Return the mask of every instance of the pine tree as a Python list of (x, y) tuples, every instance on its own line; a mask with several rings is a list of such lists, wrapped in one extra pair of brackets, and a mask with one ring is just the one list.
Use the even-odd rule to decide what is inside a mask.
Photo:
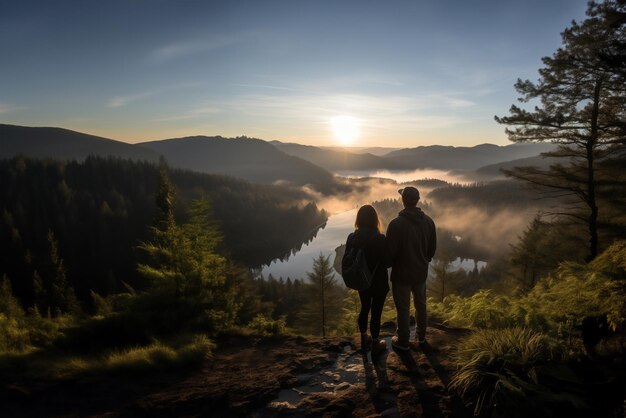
[[(232, 286), (227, 286), (226, 280), (229, 273), (228, 261), (216, 252), (216, 248), (222, 238), (217, 225), (213, 220), (210, 202), (206, 199), (199, 199), (192, 202), (189, 212), (189, 222), (182, 225), (177, 224), (173, 215), (173, 193), (166, 171), (162, 168), (159, 179), (159, 190), (156, 201), (159, 213), (151, 229), (153, 236), (152, 241), (142, 243), (138, 248), (146, 254), (148, 261), (138, 264), (138, 271), (151, 282), (151, 291), (163, 295), (164, 299), (158, 299), (159, 303), (176, 305), (187, 315), (198, 315), (193, 319), (202, 322), (214, 330), (228, 326), (234, 322), (241, 306), (236, 299), (237, 289)], [(178, 319), (186, 321), (192, 318), (184, 316)]]
[(319, 335), (326, 336), (329, 331), (334, 328), (341, 318), (341, 305), (342, 296), (335, 277), (330, 260), (330, 255), (326, 256), (321, 254), (313, 260), (313, 271), (306, 274), (309, 280), (308, 289), (307, 302), (302, 309), (300, 316), (301, 322), (305, 329)]
[(12, 319), (18, 319), (24, 317), (24, 311), (19, 302), (13, 294), (12, 289), (11, 283), (7, 276), (3, 275), (2, 281), (0, 284), (0, 314), (4, 314), (7, 318)]
[(73, 288), (69, 284), (67, 278), (67, 274), (64, 262), (59, 253), (59, 246), (52, 230), (49, 230), (47, 238), (50, 248), (50, 259), (52, 270), (52, 276), (49, 282), (50, 286), (48, 290), (48, 309), (56, 316), (64, 313), (79, 314), (81, 309)]
[(449, 287), (451, 287), (450, 281), (453, 274), (449, 271), (453, 260), (452, 256), (446, 249), (440, 249), (432, 265), (433, 273), (434, 273), (428, 287), (428, 290), (438, 296), (438, 298), (442, 303), (447, 293), (451, 294)]
[(511, 141), (518, 142), (551, 142), (557, 145), (556, 149), (542, 155), (563, 159), (564, 163), (555, 164), (546, 169), (523, 167), (505, 171), (506, 175), (526, 181), (546, 191), (549, 196), (567, 199), (568, 209), (553, 214), (572, 217), (586, 224), (589, 236), (589, 259), (596, 257), (599, 250), (599, 217), (598, 194), (601, 188), (613, 182), (599, 167), (606, 161), (624, 155), (626, 144), (626, 94), (625, 47), (626, 3), (622, 0), (607, 0), (600, 4), (591, 2), (587, 12), (588, 18), (581, 22), (575, 22), (562, 33), (563, 45), (550, 57), (543, 57), (544, 67), (539, 70), (540, 78), (537, 82), (518, 80), (514, 87), (521, 95), (519, 100), (523, 103), (538, 99), (541, 103), (532, 110), (526, 110), (514, 105), (510, 109), (510, 116), (495, 118), (497, 122), (514, 127), (505, 129)]

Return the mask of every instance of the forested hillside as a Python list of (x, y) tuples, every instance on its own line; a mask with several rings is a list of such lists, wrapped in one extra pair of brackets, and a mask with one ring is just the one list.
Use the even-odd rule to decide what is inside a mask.
[(0, 124), (0, 158), (10, 158), (20, 155), (29, 157), (52, 158), (63, 160), (82, 160), (91, 155), (109, 156), (156, 162), (159, 158), (158, 154), (148, 149), (142, 148), (123, 142), (56, 127), (28, 127), (4, 124)]
[[(83, 162), (65, 162), (19, 158), (0, 161), (0, 179), (3, 186), (0, 192), (2, 220), (0, 224), (0, 250), (3, 254), (2, 273), (11, 278), (15, 292), (28, 306), (33, 298), (33, 276), (39, 276), (43, 281), (51, 278), (59, 267), (57, 258), (62, 259), (69, 283), (75, 289), (80, 300), (88, 300), (90, 290), (103, 294), (115, 293), (123, 289), (122, 281), (134, 285), (141, 283), (135, 265), (138, 254), (135, 247), (150, 236), (149, 228), (156, 215), (155, 197), (157, 192), (158, 168), (155, 164), (90, 157)], [(254, 185), (234, 178), (171, 170), (171, 177), (177, 199), (175, 211), (181, 222), (186, 219), (190, 201), (204, 196), (209, 199), (216, 220), (224, 236), (221, 250), (231, 254), (233, 260), (248, 266), (256, 266), (285, 255), (311, 237), (327, 218), (313, 203), (303, 204), (306, 195), (278, 187)], [(53, 247), (57, 254), (51, 255)]]
[(333, 191), (336, 186), (332, 174), (310, 162), (284, 153), (263, 140), (245, 137), (233, 138), (197, 136), (139, 143), (139, 146), (149, 149), (165, 157), (173, 167), (181, 168), (200, 172), (236, 176), (252, 182), (265, 184), (280, 183), (290, 185), (312, 185), (315, 189), (327, 193)]

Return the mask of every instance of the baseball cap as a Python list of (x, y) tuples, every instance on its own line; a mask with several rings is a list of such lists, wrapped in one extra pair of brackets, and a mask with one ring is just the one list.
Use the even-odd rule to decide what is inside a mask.
[(408, 201), (419, 201), (420, 197), (419, 191), (415, 187), (409, 186), (406, 187), (398, 190), (399, 194), (402, 195), (403, 199), (407, 200)]

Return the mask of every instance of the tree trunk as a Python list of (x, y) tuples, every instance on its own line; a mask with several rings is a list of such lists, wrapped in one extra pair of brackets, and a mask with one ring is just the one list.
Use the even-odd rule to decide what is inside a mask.
[(325, 306), (324, 283), (322, 279), (321, 293), (321, 297), (322, 315), (322, 336), (325, 337)]
[(598, 213), (598, 209), (596, 201), (594, 156), (594, 152), (598, 139), (598, 121), (599, 109), (600, 93), (602, 85), (602, 77), (596, 81), (594, 92), (593, 105), (591, 119), (591, 135), (586, 147), (587, 169), (587, 189), (588, 187), (587, 203), (590, 209), (588, 223), (590, 238), (590, 253), (587, 261), (593, 260), (598, 255), (598, 228), (597, 223)]

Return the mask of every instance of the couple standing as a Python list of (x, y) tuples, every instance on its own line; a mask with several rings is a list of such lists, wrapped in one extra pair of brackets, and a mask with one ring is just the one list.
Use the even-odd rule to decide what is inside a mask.
[[(427, 323), (426, 292), (426, 281), (428, 274), (428, 265), (434, 255), (436, 247), (436, 232), (433, 220), (417, 207), (420, 198), (419, 191), (413, 187), (406, 187), (398, 191), (401, 195), (404, 208), (394, 220), (388, 225), (386, 238), (380, 231), (380, 222), (375, 209), (370, 205), (362, 206), (358, 211), (355, 224), (356, 232), (349, 234), (346, 246), (346, 254), (353, 248), (362, 248), (368, 266), (373, 273), (371, 288), (359, 292), (361, 308), (357, 323), (361, 334), (361, 347), (363, 351), (370, 349), (375, 353), (386, 349), (385, 341), (379, 339), (382, 311), (389, 288), (387, 268), (392, 267), (391, 278), (392, 292), (397, 314), (397, 336), (392, 337), (392, 346), (396, 349), (404, 351), (409, 350), (410, 334), (410, 298), (413, 294), (416, 316), (416, 335), (418, 343), (422, 345), (426, 343), (425, 339)], [(370, 329), (371, 336), (367, 334), (368, 319), (371, 312)]]

